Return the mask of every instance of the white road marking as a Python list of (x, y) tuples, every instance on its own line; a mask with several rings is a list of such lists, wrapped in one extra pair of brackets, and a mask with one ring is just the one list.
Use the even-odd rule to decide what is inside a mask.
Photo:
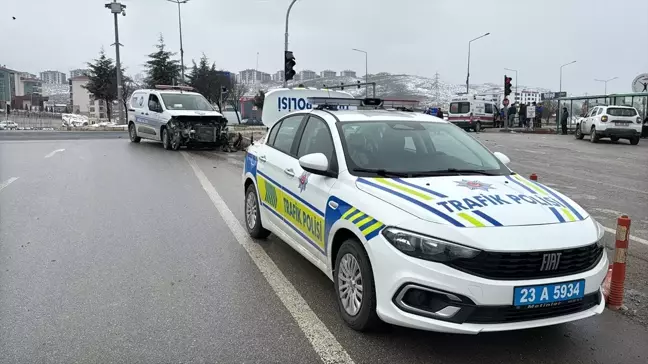
[[(648, 240), (644, 239), (638, 237), (633, 235), (629, 235), (629, 240), (631, 240), (642, 244), (648, 246)], [(603, 226), (604, 230), (609, 233), (616, 236), (616, 230)]]
[(12, 183), (16, 181), (19, 178), (17, 177), (12, 177), (7, 180), (1, 183), (0, 186), (0, 191), (1, 191)]
[(313, 348), (320, 357), (323, 363), (354, 363), (352, 359), (340, 344), (334, 336), (312, 310), (304, 299), (292, 285), (266, 253), (247, 233), (190, 154), (183, 151), (181, 153), (190, 165), (199, 181), (228, 227), (236, 239), (240, 243), (250, 256), (278, 297), (290, 313), (311, 344)]
[(55, 150), (45, 156), (44, 158), (49, 158), (56, 154), (57, 153), (65, 151), (65, 149), (58, 149), (56, 150)]

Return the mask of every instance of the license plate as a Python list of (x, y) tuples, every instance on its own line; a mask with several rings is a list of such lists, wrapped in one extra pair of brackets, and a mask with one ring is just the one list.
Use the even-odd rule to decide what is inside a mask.
[(544, 307), (563, 302), (582, 298), (584, 296), (585, 284), (585, 280), (573, 281), (543, 285), (516, 287), (514, 289), (514, 306), (531, 306)]
[(615, 125), (618, 126), (627, 126), (630, 124), (626, 122), (615, 122)]

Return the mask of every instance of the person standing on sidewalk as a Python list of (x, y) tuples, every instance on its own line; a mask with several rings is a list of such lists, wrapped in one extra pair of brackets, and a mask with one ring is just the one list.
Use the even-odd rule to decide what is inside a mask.
[(512, 103), (509, 108), (508, 111), (508, 127), (511, 128), (514, 126), (515, 115), (517, 111), (515, 105)]
[(563, 107), (563, 112), (561, 117), (561, 121), (562, 135), (567, 135), (567, 123), (569, 115), (569, 114), (566, 107)]
[(518, 116), (519, 117), (518, 126), (519, 128), (523, 128), (526, 124), (526, 111), (527, 107), (526, 104), (522, 103), (521, 103), (519, 107)]

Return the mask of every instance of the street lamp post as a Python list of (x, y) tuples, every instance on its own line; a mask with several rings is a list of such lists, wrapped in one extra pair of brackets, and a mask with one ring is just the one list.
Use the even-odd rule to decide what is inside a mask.
[(365, 84), (366, 90), (365, 97), (368, 97), (368, 54), (366, 51), (354, 48), (351, 50), (355, 51), (360, 52), (365, 54), (365, 80), (366, 86)]
[(604, 91), (605, 89), (604, 94), (607, 95), (607, 83), (610, 81), (617, 79), (619, 77), (615, 77), (605, 80), (595, 79), (595, 81), (599, 82), (603, 82), (605, 86)]
[(570, 65), (574, 63), (576, 63), (576, 61), (573, 61), (562, 65), (560, 68), (560, 84), (559, 91), (562, 92), (562, 71), (563, 67)]
[(124, 119), (124, 112), (122, 100), (123, 100), (123, 90), (121, 69), (120, 52), (119, 34), (118, 29), (118, 14), (120, 13), (125, 17), (125, 10), (126, 6), (114, 0), (112, 3), (105, 4), (105, 7), (110, 9), (114, 17), (115, 42), (116, 58), (115, 57), (116, 65), (116, 74), (117, 92), (118, 108), (119, 116), (118, 124), (122, 124)]
[(185, 75), (184, 58), (183, 41), (182, 32), (181, 13), (181, 9), (180, 5), (186, 3), (190, 0), (166, 0), (168, 1), (177, 4), (178, 10), (179, 35), (180, 39), (180, 46), (181, 68), (181, 80), (182, 84), (185, 84)]
[(519, 91), (518, 88), (518, 70), (516, 70), (508, 68), (503, 68), (506, 70), (515, 72), (516, 86), (514, 98), (514, 103)]
[[(287, 52), (288, 52), (288, 43), (289, 35), (288, 31), (289, 25), (289, 18), (290, 12), (293, 6), (297, 0), (292, 0), (292, 1), (287, 10), (286, 16), (285, 29), (285, 52)], [(287, 82), (285, 73), (284, 72), (284, 76), (283, 87), (286, 88), (287, 86)], [(286, 61), (284, 52), (284, 64)]]
[(470, 67), (470, 60), (471, 48), (471, 44), (472, 42), (487, 36), (491, 33), (485, 33), (484, 35), (480, 36), (469, 41), (468, 58), (467, 72), (466, 87), (466, 94), (470, 93), (469, 92), (469, 87)]

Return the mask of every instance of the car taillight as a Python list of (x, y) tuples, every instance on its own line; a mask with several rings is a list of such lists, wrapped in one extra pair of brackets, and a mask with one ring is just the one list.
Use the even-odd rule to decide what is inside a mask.
[(608, 117), (609, 116), (605, 115), (601, 117), (601, 121), (603, 122), (607, 122), (608, 121)]

